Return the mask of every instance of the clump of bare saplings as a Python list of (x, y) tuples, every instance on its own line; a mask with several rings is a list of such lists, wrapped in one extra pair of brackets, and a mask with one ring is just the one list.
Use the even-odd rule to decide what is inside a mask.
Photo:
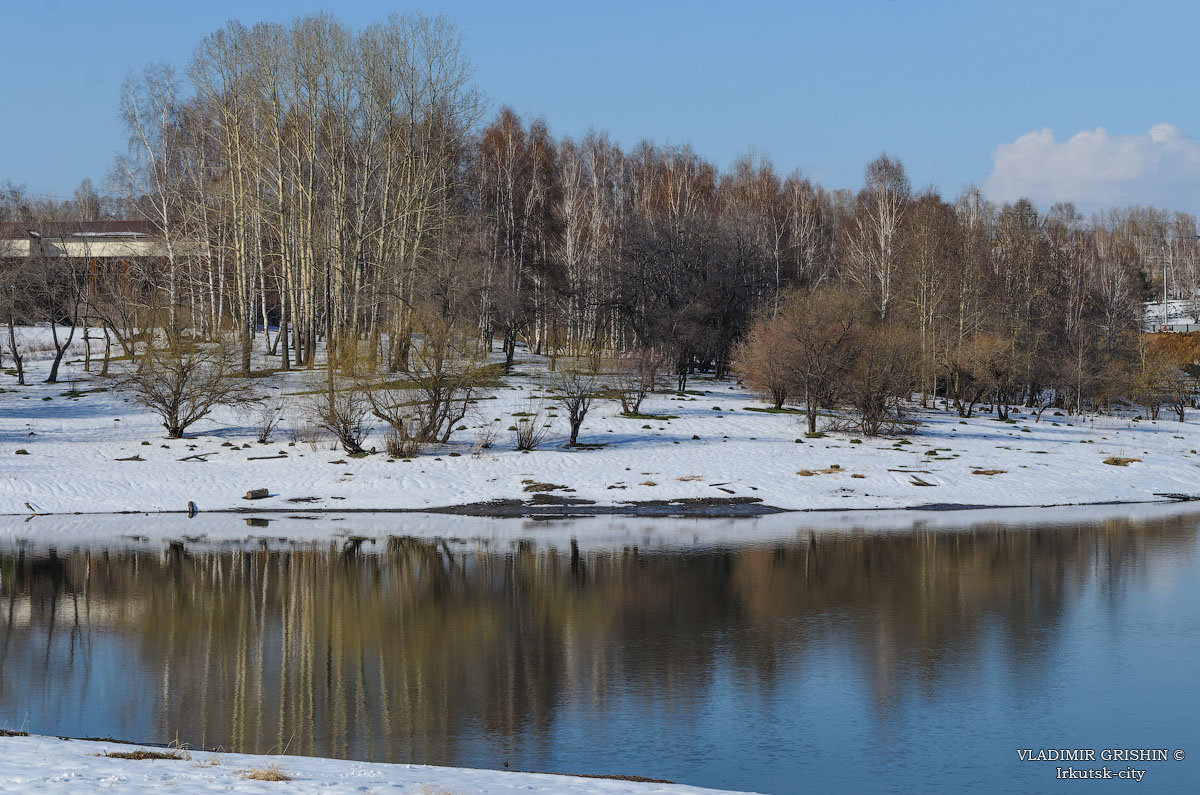
[(385, 441), (392, 456), (413, 457), (427, 444), (447, 444), (451, 435), (467, 415), (471, 405), (487, 395), (489, 385), (495, 381), (495, 372), (488, 364), (486, 350), (476, 334), (454, 321), (433, 313), (416, 316), (414, 321), (415, 337), (407, 352), (407, 367), (402, 371), (381, 379), (363, 381), (361, 388), (373, 415), (390, 427)]

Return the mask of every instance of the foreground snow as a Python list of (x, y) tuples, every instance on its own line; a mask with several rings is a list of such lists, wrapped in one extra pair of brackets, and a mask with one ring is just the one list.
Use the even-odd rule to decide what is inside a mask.
[[(65, 363), (59, 385), (42, 384), (49, 361), (30, 361), (27, 387), (15, 389), (7, 376), (0, 397), (0, 514), (186, 511), (190, 500), (202, 511), (237, 509), (267, 511), (424, 509), (497, 500), (583, 500), (601, 508), (657, 501), (750, 499), (783, 509), (896, 509), (925, 505), (1028, 506), (1157, 500), (1156, 493), (1200, 493), (1200, 424), (1164, 418), (1155, 423), (1124, 417), (1015, 416), (1016, 423), (1003, 423), (986, 414), (965, 421), (945, 410), (919, 412), (920, 431), (904, 439), (860, 439), (844, 432), (810, 440), (803, 432), (802, 414), (765, 412), (752, 394), (728, 382), (694, 381), (687, 395), (658, 394), (647, 400), (642, 412), (672, 419), (624, 418), (614, 403), (601, 403), (586, 420), (580, 441), (601, 446), (597, 449), (565, 449), (565, 417), (548, 418), (552, 434), (541, 449), (524, 454), (514, 450), (509, 427), (528, 406), (543, 365), (527, 356), (504, 388), (478, 406), (450, 442), (410, 461), (390, 460), (382, 453), (355, 460), (323, 439), (292, 441), (287, 421), (267, 445), (254, 444), (253, 420), (247, 414), (225, 409), (194, 426), (192, 439), (167, 441), (156, 417), (83, 375), (77, 362)], [(295, 393), (307, 388), (304, 373), (258, 379), (264, 391)], [(472, 455), (476, 429), (484, 424), (498, 427), (496, 446)], [(242, 496), (253, 488), (268, 488), (270, 498), (248, 503)], [(383, 448), (378, 429), (366, 443)], [(1110, 458), (1129, 459), (1124, 466), (1103, 463)]]
[[(67, 792), (101, 788), (132, 792), (163, 788), (189, 792), (206, 791), (269, 792), (281, 791), (364, 792), (455, 793), (562, 792), (585, 793), (710, 793), (718, 791), (680, 785), (555, 775), (383, 763), (290, 756), (268, 756), (190, 751), (178, 752), (179, 759), (122, 759), (105, 755), (143, 750), (160, 753), (175, 751), (110, 742), (97, 742), (30, 736), (22, 737), (0, 737), (0, 792)], [(285, 782), (248, 778), (256, 774), (281, 774), (291, 780)]]

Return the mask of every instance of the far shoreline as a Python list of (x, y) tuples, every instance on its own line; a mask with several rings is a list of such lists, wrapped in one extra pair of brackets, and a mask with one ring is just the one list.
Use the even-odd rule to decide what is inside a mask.
[(0, 513), (0, 517), (28, 519), (46, 517), (85, 516), (89, 517), (226, 515), (250, 518), (262, 514), (278, 516), (320, 515), (324, 516), (410, 514), (449, 515), (487, 519), (524, 518), (624, 517), (629, 518), (749, 519), (776, 514), (879, 514), (895, 512), (929, 512), (946, 513), (976, 511), (1000, 511), (1026, 509), (1184, 504), (1190, 502), (1200, 502), (1200, 495), (1161, 495), (1156, 499), (1110, 500), (1079, 502), (991, 504), (949, 503), (928, 503), (900, 506), (786, 508), (768, 504), (757, 498), (681, 498), (604, 505), (568, 498), (541, 501), (501, 499), (441, 506), (380, 508), (340, 507), (230, 507), (200, 510), (157, 510), (135, 509), (116, 511), (48, 511)]

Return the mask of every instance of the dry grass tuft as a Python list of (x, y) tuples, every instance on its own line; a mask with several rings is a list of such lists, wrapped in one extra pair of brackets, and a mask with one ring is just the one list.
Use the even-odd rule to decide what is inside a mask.
[(252, 768), (246, 771), (243, 775), (246, 779), (261, 781), (291, 781), (292, 777), (282, 771), (278, 765), (273, 764), (266, 767), (260, 768)]
[(102, 755), (109, 758), (140, 761), (151, 760), (184, 760), (184, 755), (174, 751), (167, 751), (163, 752), (140, 749), (139, 750), (127, 752), (106, 752)]
[(977, 470), (972, 470), (971, 474), (976, 475), (983, 475), (988, 476), (1008, 473), (1006, 470), (996, 469), (979, 469)]
[(1105, 464), (1115, 466), (1126, 466), (1130, 463), (1141, 462), (1142, 458), (1130, 457), (1122, 457), (1112, 456), (1107, 458), (1102, 462)]

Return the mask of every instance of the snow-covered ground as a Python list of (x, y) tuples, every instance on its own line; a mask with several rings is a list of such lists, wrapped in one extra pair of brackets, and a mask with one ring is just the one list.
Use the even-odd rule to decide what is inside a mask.
[[(11, 375), (0, 380), (0, 514), (185, 511), (190, 500), (202, 511), (237, 509), (276, 511), (424, 509), (497, 500), (586, 500), (602, 508), (654, 501), (754, 499), (782, 509), (897, 509), (925, 505), (1032, 506), (1156, 500), (1159, 493), (1200, 493), (1200, 412), (1182, 424), (1166, 414), (1157, 422), (1135, 420), (1136, 407), (1123, 417), (1065, 417), (1046, 412), (1040, 423), (1024, 412), (1006, 424), (985, 413), (964, 421), (948, 410), (918, 411), (919, 431), (901, 439), (871, 439), (841, 432), (806, 439), (800, 413), (764, 413), (764, 404), (732, 382), (691, 381), (688, 395), (656, 394), (641, 409), (662, 419), (623, 418), (616, 403), (600, 403), (587, 418), (580, 440), (598, 449), (565, 449), (566, 418), (550, 407), (551, 434), (542, 448), (525, 454), (515, 450), (509, 428), (529, 406), (543, 364), (530, 355), (519, 357), (518, 372), (490, 399), (482, 400), (450, 441), (410, 461), (390, 459), (383, 453), (352, 459), (326, 439), (294, 441), (289, 429), (301, 420), (285, 421), (267, 446), (254, 443), (254, 421), (247, 413), (225, 408), (192, 427), (189, 440), (167, 440), (157, 417), (82, 373), (77, 357), (66, 362), (57, 385), (42, 384), (49, 364), (45, 352), (28, 362), (28, 386), (17, 388)], [(304, 373), (255, 379), (263, 391), (302, 392), (308, 385)], [(476, 428), (489, 423), (499, 428), (496, 445), (473, 456)], [(242, 496), (252, 488), (269, 488), (270, 497), (249, 503)], [(376, 428), (365, 444), (383, 449), (382, 432)], [(1112, 458), (1129, 459), (1123, 466), (1104, 463)], [(32, 338), (45, 329), (26, 330)]]
[[(259, 792), (299, 791), (344, 792), (398, 792), (437, 795), (444, 793), (667, 793), (681, 795), (718, 791), (680, 785), (570, 776), (383, 763), (290, 756), (267, 756), (188, 751), (126, 745), (122, 743), (69, 740), (38, 736), (0, 737), (0, 792), (72, 792), (101, 789), (129, 792), (163, 789), (186, 792), (213, 791)], [(125, 759), (105, 755), (140, 751), (176, 754), (179, 759)], [(266, 775), (266, 781), (251, 777)]]

